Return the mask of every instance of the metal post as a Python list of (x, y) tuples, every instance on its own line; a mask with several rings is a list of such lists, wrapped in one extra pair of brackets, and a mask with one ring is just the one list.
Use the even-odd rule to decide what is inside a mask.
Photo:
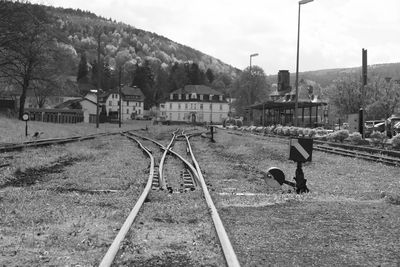
[(122, 102), (121, 85), (121, 66), (119, 69), (119, 128), (121, 128), (122, 106)]
[(101, 32), (99, 32), (98, 35), (98, 41), (97, 65), (97, 86), (96, 99), (97, 97), (96, 104), (96, 128), (99, 128), (99, 98), (100, 84), (101, 75), (100, 70), (101, 72), (100, 57), (100, 44)]
[(296, 91), (295, 92), (295, 104), (294, 117), (295, 115), (294, 122), (295, 126), (298, 126), (298, 120), (297, 116), (298, 112), (298, 80), (299, 62), (299, 47), (300, 29), (300, 9), (301, 5), (299, 1), (298, 14), (298, 30), (297, 45), (297, 49), (296, 66), (296, 70), (295, 87)]
[(312, 0), (302, 0), (297, 4), (299, 4), (298, 11), (298, 28), (297, 47), (296, 66), (296, 74), (295, 87), (296, 91), (295, 100), (295, 104), (294, 117), (295, 115), (294, 122), (295, 126), (298, 126), (298, 120), (297, 116), (298, 112), (298, 82), (299, 62), (299, 49), (300, 29), (300, 7), (303, 3), (304, 4), (314, 1)]

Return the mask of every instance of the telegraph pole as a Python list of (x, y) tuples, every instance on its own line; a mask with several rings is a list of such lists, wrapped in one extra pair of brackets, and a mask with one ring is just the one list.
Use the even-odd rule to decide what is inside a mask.
[(359, 112), (359, 131), (363, 138), (365, 137), (364, 134), (364, 108), (365, 102), (364, 104), (365, 98), (365, 86), (367, 83), (367, 49), (362, 48), (362, 77), (361, 96), (361, 106)]

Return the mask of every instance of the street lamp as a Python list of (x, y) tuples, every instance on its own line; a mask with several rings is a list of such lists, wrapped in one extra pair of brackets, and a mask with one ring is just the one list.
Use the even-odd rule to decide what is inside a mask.
[(295, 86), (296, 90), (295, 101), (294, 122), (295, 126), (298, 126), (298, 84), (298, 80), (299, 62), (299, 47), (300, 29), (300, 9), (301, 5), (306, 4), (313, 1), (314, 0), (302, 0), (297, 3), (299, 3), (298, 16), (298, 31), (297, 46), (297, 50), (296, 69), (296, 75)]
[(251, 74), (252, 61), (252, 57), (253, 57), (260, 55), (257, 53), (253, 53), (255, 54), (251, 54), (250, 57), (250, 76), (252, 73)]
[[(252, 57), (255, 57), (259, 55), (258, 53), (253, 53), (255, 54), (251, 54), (250, 57), (250, 69), (249, 67), (250, 75), (250, 84), (252, 81)], [(249, 100), (249, 106), (251, 103), (251, 93), (249, 89), (249, 97), (248, 102)], [(251, 87), (251, 84), (250, 85)]]

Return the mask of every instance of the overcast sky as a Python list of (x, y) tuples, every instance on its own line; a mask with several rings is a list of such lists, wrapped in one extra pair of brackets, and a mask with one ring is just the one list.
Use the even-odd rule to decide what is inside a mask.
[[(250, 65), (249, 56), (253, 53), (258, 53), (259, 57), (253, 57), (252, 64), (260, 66), (268, 74), (275, 74), (282, 68), (295, 73), (296, 63), (298, 0), (137, 0), (92, 0), (88, 1), (76, 0), (37, 0), (31, 1), (48, 5), (75, 8), (87, 10), (99, 15), (129, 24), (137, 28), (157, 33), (177, 42), (194, 48), (219, 59), (241, 70)], [(300, 49), (300, 71), (361, 66), (361, 48), (368, 49), (368, 64), (400, 62), (400, 0), (316, 0), (301, 6)]]

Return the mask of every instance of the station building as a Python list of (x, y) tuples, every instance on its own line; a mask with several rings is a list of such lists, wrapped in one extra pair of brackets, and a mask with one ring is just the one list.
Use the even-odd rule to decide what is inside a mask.
[(169, 100), (160, 106), (161, 113), (165, 115), (166, 120), (177, 122), (204, 123), (204, 122), (211, 123), (222, 123), (224, 119), (228, 117), (229, 111), (229, 103), (223, 94), (205, 85), (186, 85), (185, 87), (171, 92), (169, 96)]
[[(278, 74), (278, 83), (273, 86), (273, 90), (269, 97), (270, 99), (247, 107), (246, 110), (245, 119), (244, 123), (248, 125), (252, 124), (257, 125), (265, 126), (278, 124), (291, 126), (294, 125), (296, 90), (290, 86), (290, 75), (288, 70), (280, 70)], [(298, 112), (297, 116), (298, 126), (303, 127), (317, 127), (328, 123), (328, 103), (321, 98), (321, 93), (314, 82), (302, 80), (299, 84), (298, 89)]]

